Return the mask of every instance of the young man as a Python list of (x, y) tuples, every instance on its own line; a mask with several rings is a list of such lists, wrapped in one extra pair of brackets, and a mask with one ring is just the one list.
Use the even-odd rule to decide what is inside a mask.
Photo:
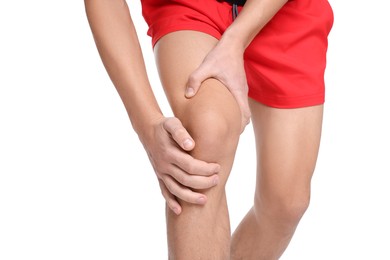
[[(85, 0), (87, 14), (98, 49), (107, 70), (126, 108), (133, 126), (145, 148), (159, 180), (161, 189), (168, 206), (167, 220), (169, 259), (267, 259), (278, 259), (286, 248), (299, 221), (309, 204), (311, 178), (315, 167), (321, 135), (324, 95), (324, 74), (327, 46), (327, 37), (333, 22), (333, 14), (327, 0), (249, 0), (245, 1), (187, 0), (142, 0), (143, 14), (149, 26), (148, 34), (152, 37), (160, 79), (176, 118), (166, 118), (162, 115), (148, 81), (139, 43), (125, 0)], [(231, 169), (240, 134), (248, 122), (252, 119), (256, 140), (258, 169), (254, 204), (231, 237), (225, 190), (225, 185)]]

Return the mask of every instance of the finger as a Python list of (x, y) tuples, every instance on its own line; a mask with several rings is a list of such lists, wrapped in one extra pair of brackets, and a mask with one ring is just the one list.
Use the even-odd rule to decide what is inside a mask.
[(210, 163), (193, 158), (192, 156), (184, 152), (178, 150), (173, 152), (172, 151), (171, 157), (172, 163), (188, 174), (203, 176), (210, 176), (215, 174), (219, 172), (220, 170), (220, 165), (216, 163)]
[(241, 113), (242, 126), (244, 129), (246, 125), (249, 124), (251, 115), (250, 107), (249, 106), (247, 93), (240, 91), (233, 91), (232, 93), (236, 100), (239, 106)]
[(189, 188), (196, 189), (207, 189), (212, 187), (218, 184), (219, 180), (219, 179), (218, 175), (214, 174), (214, 175), (208, 177), (195, 175), (192, 175), (185, 172), (176, 166), (174, 164), (169, 171), (169, 175), (170, 175), (179, 183)]
[(176, 215), (179, 215), (181, 212), (181, 207), (179, 203), (177, 201), (174, 195), (170, 193), (163, 181), (160, 179), (159, 178), (159, 183), (162, 194), (165, 199), (168, 206)]
[(186, 97), (189, 98), (193, 97), (198, 91), (203, 81), (211, 77), (210, 71), (211, 71), (206, 65), (202, 64), (190, 75), (188, 80), (186, 89), (185, 94)]
[(195, 145), (195, 142), (187, 131), (182, 124), (179, 119), (172, 117), (174, 118), (169, 118), (164, 122), (163, 126), (166, 131), (171, 135), (174, 140), (180, 147), (186, 151), (189, 151), (193, 149)]
[(163, 181), (166, 187), (169, 191), (172, 194), (178, 198), (184, 201), (189, 203), (194, 204), (204, 205), (207, 201), (207, 197), (204, 195), (193, 191), (188, 188), (181, 185), (174, 180), (171, 176), (167, 175), (163, 176)]

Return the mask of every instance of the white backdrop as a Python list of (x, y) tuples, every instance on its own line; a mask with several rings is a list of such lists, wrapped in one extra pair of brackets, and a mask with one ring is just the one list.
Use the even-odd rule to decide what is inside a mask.
[[(85, 15), (83, 1), (0, 1), (0, 260), (23, 259), (95, 259), (166, 259), (166, 250), (164, 204), (155, 176), (141, 144), (132, 129), (124, 108), (98, 56)], [(313, 184), (311, 207), (303, 218), (294, 238), (282, 260), (301, 260), (390, 259), (389, 243), (390, 155), (389, 93), (390, 83), (389, 74), (390, 47), (389, 34), (390, 17), (384, 1), (331, 0), (335, 16), (335, 23), (329, 39), (328, 67), (326, 72), (327, 94), (322, 144)], [(251, 127), (249, 125), (241, 139), (234, 167), (228, 185), (228, 195), (233, 230), (251, 205), (255, 176), (254, 142)], [(141, 40), (150, 78), (159, 102), (166, 115), (172, 115), (166, 101), (157, 76), (151, 46), (141, 14), (139, 1), (128, 1)]]

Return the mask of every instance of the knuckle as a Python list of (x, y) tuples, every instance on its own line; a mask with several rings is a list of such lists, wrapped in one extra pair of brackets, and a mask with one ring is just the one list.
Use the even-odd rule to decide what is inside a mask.
[(179, 177), (180, 180), (178, 180), (182, 185), (187, 186), (191, 183), (190, 182), (189, 177), (184, 174), (180, 174)]
[(181, 165), (183, 160), (181, 154), (177, 153), (175, 154), (170, 154), (167, 158), (167, 163), (168, 161), (170, 165), (175, 165), (179, 167), (180, 168), (181, 168), (180, 165)]
[(214, 174), (218, 171), (219, 171), (219, 167), (221, 166), (214, 164), (207, 164), (207, 167), (205, 167), (204, 172), (207, 173), (208, 176), (210, 176)]
[(163, 125), (165, 129), (169, 129), (174, 125), (177, 123), (178, 119), (174, 117), (167, 117), (169, 118), (165, 118), (167, 119), (163, 121)]
[(171, 118), (167, 118), (162, 122), (164, 129), (168, 128), (171, 121)]
[(180, 168), (185, 171), (185, 172), (190, 173), (189, 169), (189, 165), (190, 165), (187, 158), (177, 158), (177, 162), (175, 164)]
[(215, 182), (214, 178), (210, 177), (207, 179), (207, 182), (205, 182), (205, 186), (206, 185), (208, 186), (204, 188), (209, 188), (215, 186)]
[(168, 179), (166, 178), (165, 177), (163, 181), (168, 191), (172, 193), (173, 195), (174, 191), (174, 188), (172, 182), (166, 180)]
[(215, 174), (215, 172), (216, 168), (212, 166), (210, 167), (208, 167), (206, 172), (205, 170), (206, 175), (207, 173), (207, 176), (211, 176), (211, 175)]
[(196, 78), (195, 73), (193, 73), (188, 77), (188, 81), (191, 82), (195, 80)]
[(204, 173), (208, 176), (210, 176), (214, 174), (215, 174), (217, 168), (215, 166), (211, 165), (210, 165), (204, 169)]
[(165, 151), (161, 154), (160, 163), (162, 164), (160, 164), (161, 166), (160, 167), (164, 165), (165, 163), (170, 161), (170, 154)]
[(178, 182), (181, 183), (183, 183), (184, 179), (184, 177), (182, 173), (179, 173), (175, 171), (172, 171), (169, 175)]
[(196, 167), (191, 163), (187, 163), (187, 167), (186, 168), (189, 174), (195, 174), (196, 170)]
[(195, 200), (193, 197), (191, 193), (185, 192), (179, 192), (181, 193), (177, 196), (181, 199), (187, 202), (192, 203), (194, 202), (192, 201), (196, 201)]
[(160, 164), (161, 166), (165, 166), (166, 167), (169, 163), (170, 162), (171, 162), (173, 157), (172, 153), (171, 153), (167, 150), (165, 149), (161, 152), (160, 157)]
[(176, 117), (171, 117), (169, 118), (171, 123), (174, 124), (180, 124), (180, 120)]
[(197, 75), (194, 73), (190, 75), (188, 79), (188, 85), (192, 87), (196, 87), (196, 84), (198, 80), (197, 79)]
[(174, 139), (178, 139), (185, 136), (186, 134), (186, 130), (182, 127), (178, 126), (178, 127), (174, 129), (172, 134), (174, 138)]

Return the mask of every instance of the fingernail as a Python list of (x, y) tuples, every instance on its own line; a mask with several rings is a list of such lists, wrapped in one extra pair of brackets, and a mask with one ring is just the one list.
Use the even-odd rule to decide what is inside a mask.
[(187, 88), (186, 91), (186, 96), (189, 97), (193, 96), (195, 92), (193, 88)]
[(203, 204), (207, 201), (206, 200), (204, 197), (200, 197), (197, 199), (197, 203), (199, 204)]
[(180, 213), (179, 209), (175, 207), (172, 209), (176, 215), (179, 215)]
[(190, 149), (192, 147), (193, 143), (190, 139), (186, 139), (183, 143), (183, 147), (186, 149)]

